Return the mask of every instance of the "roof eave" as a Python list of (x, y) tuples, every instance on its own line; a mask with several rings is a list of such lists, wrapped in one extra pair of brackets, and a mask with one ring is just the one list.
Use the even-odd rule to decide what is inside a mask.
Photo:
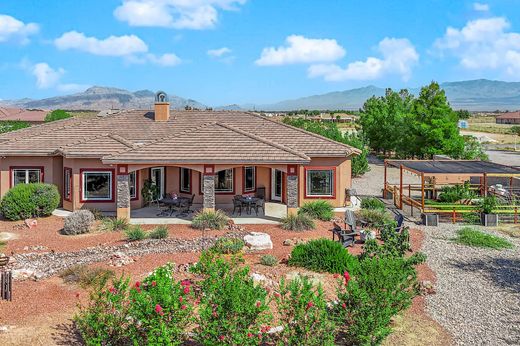
[(159, 159), (154, 160), (146, 159), (124, 159), (108, 158), (106, 159), (102, 159), (102, 164), (306, 164), (310, 163), (310, 160), (275, 160), (277, 161), (269, 160), (232, 160), (204, 159), (196, 160), (192, 159), (186, 160), (181, 160)]

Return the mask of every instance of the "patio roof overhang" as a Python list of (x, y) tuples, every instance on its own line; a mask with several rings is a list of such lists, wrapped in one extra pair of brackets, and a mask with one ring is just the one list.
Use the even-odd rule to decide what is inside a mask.
[(515, 167), (499, 164), (492, 162), (476, 160), (385, 160), (385, 165), (396, 168), (400, 168), (420, 176), (430, 177), (439, 176), (485, 176), (520, 177), (520, 169)]

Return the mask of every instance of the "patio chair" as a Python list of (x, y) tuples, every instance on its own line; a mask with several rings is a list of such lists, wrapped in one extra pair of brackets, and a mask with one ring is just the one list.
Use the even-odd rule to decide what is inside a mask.
[(265, 200), (265, 187), (257, 187), (256, 194), (255, 192), (255, 197), (257, 197), (257, 198)]
[(192, 194), (191, 198), (183, 200), (181, 202), (178, 209), (179, 209), (180, 212), (181, 213), (176, 216), (184, 217), (188, 216), (192, 211), (191, 210), (195, 196), (195, 194)]
[(259, 211), (260, 207), (265, 215), (265, 201), (264, 199), (260, 199), (255, 202), (255, 203), (251, 205), (251, 208), (255, 210), (255, 214), (258, 215), (258, 209)]
[(239, 215), (241, 215), (242, 209), (242, 204), (241, 200), (237, 199), (238, 198), (233, 198), (233, 212), (231, 213), (235, 214), (235, 213), (238, 209)]
[(332, 234), (332, 240), (334, 241), (336, 236), (338, 237), (338, 241), (341, 242), (344, 247), (346, 247), (354, 245), (355, 241), (355, 236), (359, 234), (358, 232), (351, 232), (348, 230), (342, 229), (340, 225), (335, 222), (333, 222), (333, 229), (331, 230)]
[[(345, 213), (345, 227), (349, 226), (348, 227), (350, 228), (350, 232), (355, 232), (357, 227), (357, 222), (356, 217), (354, 211), (350, 210), (346, 210)], [(362, 227), (366, 226), (366, 222), (362, 221), (360, 221)]]

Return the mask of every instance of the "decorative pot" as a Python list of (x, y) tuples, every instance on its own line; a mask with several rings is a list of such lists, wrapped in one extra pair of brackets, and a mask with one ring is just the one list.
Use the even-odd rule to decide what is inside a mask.
[(481, 216), (481, 220), (483, 225), (487, 227), (494, 227), (498, 226), (498, 215), (496, 214), (488, 214), (482, 213)]

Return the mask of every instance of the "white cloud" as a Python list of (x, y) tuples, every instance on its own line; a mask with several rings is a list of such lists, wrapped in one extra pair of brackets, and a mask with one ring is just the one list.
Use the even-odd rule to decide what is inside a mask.
[(40, 89), (45, 89), (50, 88), (56, 86), (61, 78), (65, 72), (65, 70), (61, 68), (55, 70), (46, 63), (41, 62), (34, 65), (31, 70), (32, 74), (36, 77), (36, 86)]
[(25, 44), (29, 42), (29, 36), (34, 34), (39, 31), (39, 26), (35, 23), (28, 23), (26, 24), (19, 20), (13, 17), (6, 15), (0, 14), (0, 42), (15, 41), (20, 43)]
[(151, 62), (158, 65), (168, 67), (179, 65), (182, 61), (178, 56), (172, 53), (167, 53), (160, 56), (157, 56), (153, 54), (147, 54), (147, 59)]
[(207, 54), (212, 57), (221, 57), (230, 53), (231, 53), (231, 49), (230, 49), (226, 47), (221, 47), (223, 48), (215, 49), (211, 49), (207, 51)]
[(332, 39), (312, 39), (299, 35), (291, 35), (286, 38), (286, 46), (264, 48), (259, 59), (255, 63), (260, 66), (281, 65), (301, 63), (330, 62), (341, 58), (346, 54), (345, 49), (338, 44), (336, 40)]
[(345, 69), (335, 64), (319, 64), (311, 65), (308, 70), (308, 74), (310, 78), (321, 77), (328, 81), (359, 80), (374, 80), (388, 74), (397, 74), (401, 76), (403, 80), (407, 80), (411, 77), (412, 67), (419, 61), (419, 55), (414, 47), (408, 39), (384, 38), (378, 45), (378, 50), (381, 54), (383, 58), (369, 57), (364, 61), (357, 61), (349, 63)]
[(114, 10), (114, 15), (118, 20), (126, 22), (132, 26), (165, 27), (169, 27), (179, 29), (205, 29), (214, 27), (218, 21), (218, 10), (236, 10), (238, 5), (244, 4), (247, 0), (123, 0), (122, 4)]
[(482, 12), (488, 12), (490, 10), (490, 6), (488, 4), (476, 2), (474, 3), (473, 4), (473, 8), (475, 11)]
[(441, 56), (450, 55), (459, 59), (461, 65), (465, 68), (471, 70), (485, 70), (483, 69), (502, 71), (509, 75), (513, 75), (520, 72), (520, 63), (518, 59), (520, 56), (520, 33), (514, 32), (508, 32), (511, 26), (508, 20), (503, 17), (493, 17), (491, 18), (479, 19), (467, 22), (465, 26), (460, 29), (448, 27), (444, 36), (436, 40), (434, 44), (434, 48)]
[(90, 53), (95, 55), (110, 56), (127, 56), (148, 51), (148, 46), (138, 37), (134, 35), (110, 36), (104, 39), (100, 39), (93, 37), (87, 37), (82, 33), (74, 31), (64, 33), (61, 37), (54, 40), (54, 44), (58, 49), (63, 50), (74, 49)]
[(56, 88), (57, 88), (58, 91), (65, 93), (75, 93), (84, 91), (90, 87), (91, 87), (91, 85), (81, 84), (70, 83), (66, 84), (58, 84)]

